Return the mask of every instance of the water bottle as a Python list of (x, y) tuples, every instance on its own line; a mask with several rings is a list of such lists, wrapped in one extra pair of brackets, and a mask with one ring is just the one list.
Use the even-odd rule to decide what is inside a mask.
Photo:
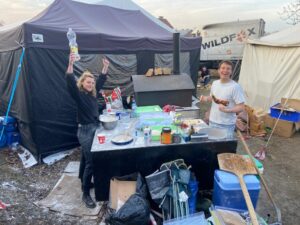
[(67, 37), (69, 41), (69, 45), (70, 47), (71, 53), (75, 54), (75, 61), (79, 61), (80, 60), (80, 56), (78, 52), (78, 46), (76, 40), (76, 33), (71, 29), (73, 28), (69, 28), (67, 33)]
[(149, 127), (145, 127), (143, 130), (144, 134), (144, 143), (146, 146), (150, 144), (151, 138), (151, 129)]
[(137, 116), (136, 113), (137, 106), (134, 97), (132, 100), (131, 110), (132, 109), (131, 117), (134, 118)]
[(137, 106), (134, 98), (132, 101), (131, 110), (132, 108), (131, 117), (134, 118), (137, 116), (136, 113)]

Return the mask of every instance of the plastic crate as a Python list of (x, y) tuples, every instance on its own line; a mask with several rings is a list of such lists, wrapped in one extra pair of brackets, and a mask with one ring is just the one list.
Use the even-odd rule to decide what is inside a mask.
[(163, 111), (160, 106), (156, 105), (152, 105), (154, 106), (141, 106), (136, 108), (136, 112), (137, 116), (138, 116), (143, 113), (161, 112)]
[[(279, 119), (284, 120), (286, 120), (292, 122), (300, 122), (300, 112), (295, 111), (283, 110), (283, 111)], [(281, 110), (280, 108), (279, 110), (280, 104), (279, 102), (278, 104), (276, 104), (270, 108), (271, 112), (271, 117), (276, 118), (278, 118), (280, 114)]]
[[(243, 211), (247, 211), (247, 207), (237, 176), (231, 173), (219, 170), (215, 171), (214, 179), (213, 202), (214, 205), (224, 207), (231, 208), (239, 212)], [(254, 207), (255, 208), (258, 200), (260, 189), (260, 183), (255, 175), (245, 175), (244, 178), (248, 191)]]

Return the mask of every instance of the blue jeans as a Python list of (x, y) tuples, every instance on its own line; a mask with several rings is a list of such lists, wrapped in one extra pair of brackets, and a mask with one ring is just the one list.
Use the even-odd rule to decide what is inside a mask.
[(227, 134), (226, 138), (230, 139), (234, 138), (235, 124), (229, 125), (215, 123), (211, 121), (209, 121), (209, 127), (214, 128), (222, 129), (226, 130), (226, 134)]
[(92, 124), (81, 125), (79, 126), (77, 134), (79, 142), (81, 146), (81, 158), (79, 172), (79, 178), (81, 179), (82, 185), (82, 189), (84, 193), (88, 194), (91, 184), (91, 180), (93, 176), (94, 171), (92, 157), (91, 148), (95, 132), (98, 127), (98, 124), (94, 123), (90, 123)]
[(204, 86), (206, 86), (210, 81), (210, 76), (205, 76), (204, 79), (203, 84), (204, 82)]

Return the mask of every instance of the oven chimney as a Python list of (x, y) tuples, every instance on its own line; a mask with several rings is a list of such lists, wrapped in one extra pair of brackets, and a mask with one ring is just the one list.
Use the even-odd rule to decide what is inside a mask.
[(180, 33), (173, 33), (173, 74), (178, 75), (180, 74)]

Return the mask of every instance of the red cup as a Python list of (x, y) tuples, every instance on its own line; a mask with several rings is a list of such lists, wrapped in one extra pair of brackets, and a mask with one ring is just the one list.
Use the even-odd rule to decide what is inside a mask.
[(98, 140), (100, 144), (104, 144), (105, 142), (105, 135), (103, 134), (99, 134), (97, 135), (98, 139)]

